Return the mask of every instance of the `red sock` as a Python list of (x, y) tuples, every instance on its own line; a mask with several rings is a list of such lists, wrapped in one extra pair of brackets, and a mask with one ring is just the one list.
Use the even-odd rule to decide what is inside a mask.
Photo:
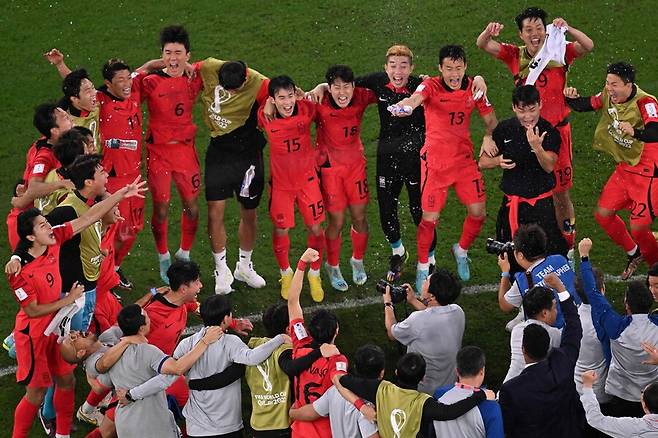
[(97, 407), (110, 391), (109, 387), (108, 389), (104, 390), (100, 393), (97, 394), (94, 390), (90, 391), (86, 399), (87, 403), (92, 406)]
[(15, 410), (14, 417), (14, 422), (12, 438), (20, 438), (27, 437), (38, 411), (39, 407), (38, 405), (34, 405), (28, 401), (26, 397), (23, 397), (18, 404)]
[(137, 234), (132, 234), (124, 240), (121, 247), (116, 250), (115, 255), (115, 266), (121, 266), (122, 261), (129, 252), (137, 238)]
[(325, 235), (325, 240), (327, 257), (327, 261), (330, 266), (337, 266), (339, 263), (340, 252), (342, 240), (341, 233), (335, 239), (331, 239)]
[(290, 239), (288, 234), (282, 235), (278, 235), (275, 230), (272, 233), (272, 238), (273, 246), (275, 257), (279, 266), (280, 270), (285, 270), (290, 267), (289, 260)]
[[(182, 213), (181, 218), (181, 239), (180, 248), (183, 250), (188, 251), (190, 250), (195, 239), (196, 232), (198, 227), (198, 217), (193, 219), (184, 213)], [(166, 238), (165, 240), (165, 252), (166, 250)]]
[(103, 438), (99, 428), (95, 428), (95, 429), (85, 436), (85, 438)]
[(429, 252), (434, 236), (434, 231), (438, 221), (428, 221), (422, 218), (417, 230), (417, 255), (419, 263), (428, 263)]
[(54, 394), (53, 403), (56, 414), (56, 433), (62, 435), (66, 435), (70, 434), (74, 411), (74, 402), (75, 394), (73, 389), (61, 389), (56, 386)]
[(650, 266), (657, 262), (658, 262), (658, 244), (650, 229), (645, 229), (643, 230), (631, 230), (632, 238), (638, 243), (641, 253), (645, 260)]
[(353, 250), (352, 257), (357, 260), (363, 260), (367, 246), (369, 236), (368, 232), (358, 232), (352, 227), (350, 232), (352, 243)]
[(312, 248), (318, 251), (320, 257), (316, 261), (311, 263), (311, 269), (318, 270), (321, 268), (325, 240), (324, 231), (322, 230), (320, 235), (316, 236), (311, 233), (308, 234), (307, 239), (307, 243), (308, 247)]
[(486, 217), (484, 216), (479, 218), (467, 215), (463, 223), (463, 227), (461, 236), (459, 242), (459, 246), (463, 249), (468, 250), (472, 244), (479, 234), (482, 227), (485, 221)]
[(567, 243), (569, 249), (575, 248), (574, 247), (576, 238), (576, 232), (574, 231), (570, 232), (566, 232), (562, 231), (562, 235), (565, 240)]
[[(165, 254), (168, 250), (168, 220), (166, 219), (162, 222), (158, 222), (154, 214), (151, 218), (151, 229), (154, 237), (155, 243), (156, 248), (159, 254)], [(182, 234), (181, 239), (183, 239), (183, 231)]]
[(613, 241), (627, 252), (632, 250), (637, 245), (629, 233), (623, 220), (617, 215), (613, 215), (605, 217), (596, 212), (595, 214), (595, 218), (598, 224), (603, 228), (606, 233)]

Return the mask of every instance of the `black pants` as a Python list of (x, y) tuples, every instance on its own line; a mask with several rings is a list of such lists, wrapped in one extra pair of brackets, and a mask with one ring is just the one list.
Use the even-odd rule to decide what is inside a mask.
[(634, 402), (625, 400), (615, 396), (613, 396), (612, 400), (607, 403), (607, 411), (606, 415), (614, 417), (631, 417), (640, 418), (644, 416), (645, 414), (640, 402)]
[[(383, 232), (390, 244), (399, 241), (401, 237), (398, 209), (399, 197), (404, 186), (406, 186), (409, 202), (409, 210), (416, 227), (420, 222), (422, 217), (420, 175), (420, 155), (416, 153), (407, 154), (378, 154), (377, 159), (376, 186), (380, 220)], [(430, 251), (434, 250), (436, 243), (436, 231), (434, 237)]]
[(253, 438), (291, 438), (291, 429), (289, 428), (281, 430), (259, 431), (253, 431)]

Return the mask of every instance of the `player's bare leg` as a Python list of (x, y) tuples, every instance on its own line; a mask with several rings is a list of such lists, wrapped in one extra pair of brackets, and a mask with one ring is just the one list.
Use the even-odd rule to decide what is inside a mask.
[(311, 296), (315, 302), (321, 302), (324, 298), (324, 292), (322, 286), (320, 274), (320, 268), (322, 264), (322, 255), (325, 243), (325, 237), (321, 222), (307, 227), (308, 231), (307, 240), (307, 246), (316, 250), (320, 254), (317, 260), (311, 263), (307, 277), (309, 281)]
[(468, 281), (470, 278), (470, 271), (468, 254), (468, 250), (478, 235), (486, 218), (486, 211), (485, 202), (479, 202), (466, 205), (467, 215), (463, 224), (461, 237), (458, 243), (453, 244), (451, 249), (456, 261), (458, 275), (462, 281)]
[(638, 267), (640, 263), (644, 260), (641, 253), (640, 248), (629, 233), (623, 220), (618, 216), (616, 211), (597, 206), (595, 213), (595, 218), (597, 222), (603, 229), (613, 242), (624, 249), (628, 257), (627, 265), (621, 276), (623, 280), (628, 279)]
[(232, 291), (233, 276), (226, 262), (226, 245), (227, 239), (224, 218), (226, 200), (208, 201), (208, 233), (215, 263), (215, 269), (214, 273), (215, 279), (215, 294), (226, 294)]
[(367, 219), (366, 214), (367, 204), (362, 204), (358, 205), (350, 205), (349, 208), (352, 221), (352, 225), (350, 233), (352, 244), (352, 252), (351, 263), (353, 278), (353, 282), (358, 285), (363, 285), (367, 280), (367, 274), (366, 274), (363, 260), (367, 246), (369, 234)]
[(176, 260), (189, 261), (190, 259), (190, 250), (195, 238), (196, 232), (198, 227), (199, 213), (198, 197), (186, 200), (182, 200), (183, 208), (181, 215), (181, 239), (179, 248), (175, 254)]
[(339, 262), (342, 239), (341, 233), (345, 219), (345, 211), (327, 212), (328, 221), (325, 233), (325, 238), (327, 254), (327, 259), (325, 263), (325, 269), (330, 280), (332, 286), (335, 290), (342, 291), (348, 291), (348, 286), (340, 270)]
[(236, 264), (236, 267), (233, 274), (236, 279), (245, 283), (253, 288), (263, 288), (266, 284), (265, 280), (255, 271), (251, 257), (255, 244), (257, 228), (257, 220), (256, 209), (248, 209), (240, 204), (240, 221), (238, 230), (239, 248), (239, 259)]
[(280, 271), (280, 280), (281, 288), (280, 292), (283, 299), (288, 299), (288, 294), (294, 273), (290, 267), (289, 260), (290, 241), (289, 239), (288, 228), (275, 228), (272, 233), (272, 243), (274, 252)]
[(423, 211), (421, 220), (417, 230), (417, 253), (418, 257), (416, 279), (416, 290), (418, 294), (422, 289), (422, 285), (429, 275), (429, 251), (434, 238), (435, 228), (439, 219), (440, 212), (433, 212)]

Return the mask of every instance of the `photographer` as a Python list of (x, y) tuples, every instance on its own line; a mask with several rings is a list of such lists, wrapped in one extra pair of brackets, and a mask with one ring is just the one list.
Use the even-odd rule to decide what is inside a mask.
[[(504, 312), (509, 312), (521, 306), (524, 294), (535, 285), (545, 286), (544, 279), (550, 272), (555, 272), (572, 296), (576, 304), (580, 306), (581, 300), (575, 292), (575, 276), (566, 258), (560, 254), (547, 255), (547, 236), (543, 229), (536, 224), (520, 225), (514, 236), (514, 247), (513, 252), (514, 258), (523, 271), (513, 274), (514, 284), (511, 284), (510, 275), (510, 264), (508, 253), (499, 254), (498, 261), (501, 272), (501, 277), (498, 294), (499, 307)], [(564, 320), (557, 296), (554, 291), (558, 305), (555, 327), (560, 328), (564, 327)]]
[(465, 316), (461, 307), (454, 303), (461, 291), (461, 284), (453, 274), (444, 269), (438, 269), (424, 281), (419, 299), (409, 284), (403, 286), (406, 290), (406, 300), (416, 311), (400, 323), (396, 321), (390, 285), (387, 285), (383, 294), (385, 325), (389, 339), (396, 340), (408, 347), (407, 352), (417, 352), (426, 360), (426, 373), (419, 385), (418, 390), (432, 395), (437, 387), (454, 383), (455, 379), (456, 355), (461, 347), (465, 324)]

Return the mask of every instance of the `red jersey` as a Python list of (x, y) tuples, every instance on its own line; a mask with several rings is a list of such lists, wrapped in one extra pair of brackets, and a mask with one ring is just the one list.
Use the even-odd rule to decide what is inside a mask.
[(367, 106), (377, 102), (377, 97), (371, 90), (363, 88), (355, 88), (352, 100), (346, 108), (341, 108), (335, 104), (330, 93), (326, 93), (320, 105), (317, 106), (317, 145), (322, 154), (327, 154), (330, 166), (350, 165), (365, 161), (362, 142), (360, 136), (360, 131), (363, 114)]
[[(568, 67), (574, 60), (580, 56), (572, 42), (568, 42), (566, 46), (565, 57), (566, 65), (559, 67), (548, 67), (544, 69), (535, 83), (540, 95), (542, 103), (541, 116), (555, 126), (569, 115), (570, 111), (565, 99), (563, 92), (567, 82), (567, 75)], [(525, 78), (527, 73), (527, 65), (525, 68), (526, 74), (521, 74), (521, 57), (522, 59), (521, 47), (514, 45), (505, 43), (501, 43), (501, 47), (497, 58), (505, 63), (512, 74), (517, 85), (521, 85), (525, 83)], [(528, 59), (532, 58), (525, 52), (523, 58)]]
[[(343, 354), (326, 358), (322, 357), (315, 361), (308, 370), (304, 371), (294, 379), (295, 407), (299, 407), (312, 403), (319, 398), (333, 385), (332, 379), (335, 374), (347, 374), (348, 360)], [(312, 336), (306, 331), (303, 318), (290, 321), (289, 331), (291, 335), (293, 350), (293, 360), (310, 353), (313, 340)], [(329, 420), (326, 416), (312, 422), (294, 421), (292, 425), (293, 437), (330, 438), (332, 434)]]
[(493, 107), (488, 100), (484, 97), (476, 101), (471, 90), (472, 78), (464, 77), (461, 88), (457, 90), (452, 90), (446, 85), (441, 76), (425, 79), (417, 88), (415, 93), (420, 93), (424, 98), (423, 103), (426, 125), (425, 143), (422, 150), (427, 154), (427, 165), (433, 169), (440, 169), (453, 166), (455, 162), (474, 159), (473, 144), (470, 137), (470, 121), (473, 110), (477, 108), (478, 112), (483, 116), (493, 112)]
[(172, 355), (179, 340), (187, 325), (187, 313), (196, 311), (198, 305), (196, 302), (192, 303), (187, 303), (177, 306), (167, 301), (166, 296), (158, 294), (143, 307), (150, 319), (150, 331), (147, 337), (149, 343), (157, 347), (166, 354)]
[(197, 128), (193, 121), (193, 107), (199, 93), (204, 86), (200, 74), (195, 75), (194, 79), (190, 81), (188, 76), (172, 77), (160, 70), (151, 74), (141, 75), (141, 84), (142, 100), (146, 100), (149, 116), (146, 138), (147, 144), (157, 144), (178, 143), (193, 145)]
[(100, 275), (96, 283), (97, 295), (97, 300), (101, 299), (100, 295), (107, 293), (109, 293), (110, 289), (118, 285), (119, 283), (119, 276), (115, 269), (114, 261), (115, 251), (115, 236), (119, 227), (118, 224), (113, 224), (108, 228), (101, 241), (100, 247), (104, 257), (100, 267)]
[(315, 150), (312, 145), (311, 132), (311, 127), (316, 115), (316, 105), (306, 100), (297, 101), (293, 116), (286, 118), (278, 117), (270, 122), (266, 121), (262, 106), (258, 112), (258, 122), (267, 135), (270, 147), (270, 173), (272, 181), (272, 186), (280, 190), (296, 190), (305, 185), (308, 180), (314, 176), (316, 171), (315, 158)]
[(99, 119), (99, 131), (103, 154), (103, 165), (110, 177), (130, 177), (137, 176), (140, 172), (141, 162), (142, 116), (138, 91), (133, 91), (129, 99), (120, 99), (110, 94), (104, 85), (97, 93), (97, 101), (100, 106)]
[(14, 296), (21, 308), (15, 318), (15, 330), (24, 330), (29, 324), (29, 335), (34, 337), (42, 335), (54, 316), (55, 312), (40, 317), (30, 318), (22, 309), (35, 299), (38, 304), (48, 304), (59, 300), (62, 292), (62, 281), (59, 269), (60, 249), (62, 244), (73, 237), (73, 229), (69, 221), (61, 225), (51, 228), (57, 243), (47, 247), (45, 253), (26, 264), (18, 275), (7, 277), (14, 292)]

